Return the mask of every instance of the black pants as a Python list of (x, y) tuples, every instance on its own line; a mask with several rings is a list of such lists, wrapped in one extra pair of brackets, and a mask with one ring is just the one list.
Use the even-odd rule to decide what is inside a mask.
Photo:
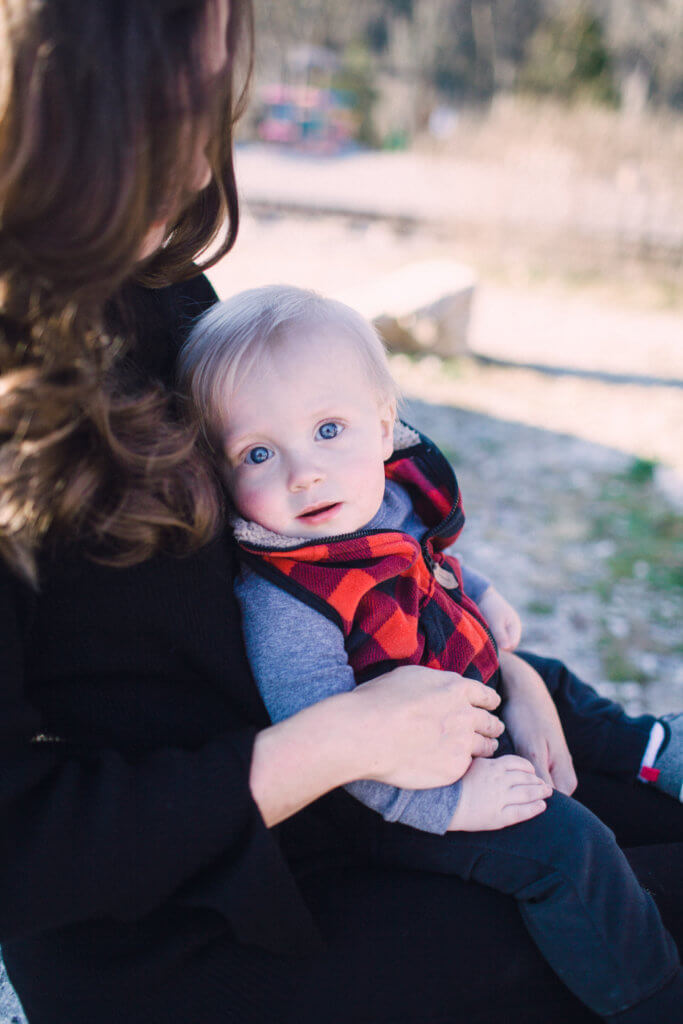
[[(540, 817), (501, 830), (481, 832), (457, 832), (439, 836), (400, 827), (383, 831), (376, 850), (378, 864), (453, 874), (515, 897), (527, 928), (544, 957), (567, 986), (594, 1012), (606, 1018), (638, 1006), (636, 1019), (666, 1019), (669, 1007), (679, 1009), (673, 999), (683, 999), (683, 982), (676, 945), (664, 927), (652, 897), (642, 889), (609, 827), (578, 801), (555, 792)], [(633, 720), (619, 706), (603, 698), (556, 661), (529, 657), (551, 691), (578, 768), (603, 771), (623, 780), (635, 778), (654, 719), (647, 715)], [(501, 742), (498, 755), (513, 752), (510, 740)], [(662, 1011), (653, 1003), (665, 1000)], [(650, 1017), (642, 1018), (646, 1003)]]

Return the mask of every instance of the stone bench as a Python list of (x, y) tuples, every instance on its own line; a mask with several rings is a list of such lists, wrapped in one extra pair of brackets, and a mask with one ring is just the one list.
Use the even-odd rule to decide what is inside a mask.
[(431, 352), (447, 358), (469, 352), (467, 341), (472, 301), (476, 285), (476, 277), (469, 267), (453, 261), (433, 260), (412, 263), (378, 278), (374, 278), (366, 285), (348, 290), (340, 297), (376, 325), (391, 350), (415, 353)]

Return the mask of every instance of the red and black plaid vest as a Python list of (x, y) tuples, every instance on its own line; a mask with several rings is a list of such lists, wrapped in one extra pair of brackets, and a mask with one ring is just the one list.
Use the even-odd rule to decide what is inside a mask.
[(333, 620), (343, 632), (349, 660), (359, 683), (398, 665), (419, 664), (489, 682), (498, 667), (496, 647), (485, 621), (474, 602), (463, 593), (459, 562), (442, 551), (457, 539), (465, 520), (455, 472), (440, 451), (427, 439), (410, 430), (415, 443), (394, 453), (385, 465), (386, 476), (406, 489), (427, 531), (421, 543), (408, 534), (384, 529), (362, 529), (353, 534), (301, 543), (293, 538), (291, 546), (274, 547), (248, 540), (237, 531), (243, 560), (253, 569)]

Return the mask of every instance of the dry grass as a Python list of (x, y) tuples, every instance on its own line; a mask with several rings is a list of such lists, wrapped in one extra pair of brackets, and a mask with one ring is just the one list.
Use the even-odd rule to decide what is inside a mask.
[[(517, 285), (553, 282), (630, 307), (677, 310), (683, 307), (683, 190), (680, 184), (683, 161), (683, 116), (670, 111), (648, 111), (640, 116), (628, 116), (616, 110), (592, 106), (569, 106), (549, 101), (534, 101), (503, 95), (486, 110), (464, 110), (451, 139), (437, 143), (423, 138), (416, 148), (437, 161), (473, 168), (472, 179), (481, 178), (486, 203), (492, 207), (485, 222), (467, 225), (459, 237), (484, 276)], [(493, 192), (500, 197), (500, 209), (496, 210), (489, 199)], [(499, 187), (492, 179), (492, 167), (497, 169)], [(473, 205), (480, 209), (479, 195), (472, 195)]]
[(533, 101), (507, 95), (498, 98), (486, 112), (467, 111), (462, 114), (454, 137), (438, 147), (445, 153), (478, 160), (499, 160), (505, 165), (543, 165), (549, 172), (554, 169), (614, 180), (622, 188), (637, 187), (680, 191), (680, 174), (683, 163), (683, 116), (670, 111), (648, 111), (641, 116), (629, 116), (609, 108), (583, 105), (569, 106), (549, 101)]

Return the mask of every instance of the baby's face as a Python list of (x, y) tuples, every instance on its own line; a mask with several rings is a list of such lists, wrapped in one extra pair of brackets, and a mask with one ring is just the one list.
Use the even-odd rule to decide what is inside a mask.
[(331, 329), (322, 336), (289, 338), (279, 341), (267, 358), (261, 373), (251, 372), (230, 397), (222, 416), (224, 451), (227, 459), (226, 480), (239, 514), (277, 533), (295, 537), (339, 536), (360, 529), (378, 512), (384, 492), (383, 462), (392, 452), (394, 410), (392, 402), (379, 400), (351, 340), (334, 335)]

